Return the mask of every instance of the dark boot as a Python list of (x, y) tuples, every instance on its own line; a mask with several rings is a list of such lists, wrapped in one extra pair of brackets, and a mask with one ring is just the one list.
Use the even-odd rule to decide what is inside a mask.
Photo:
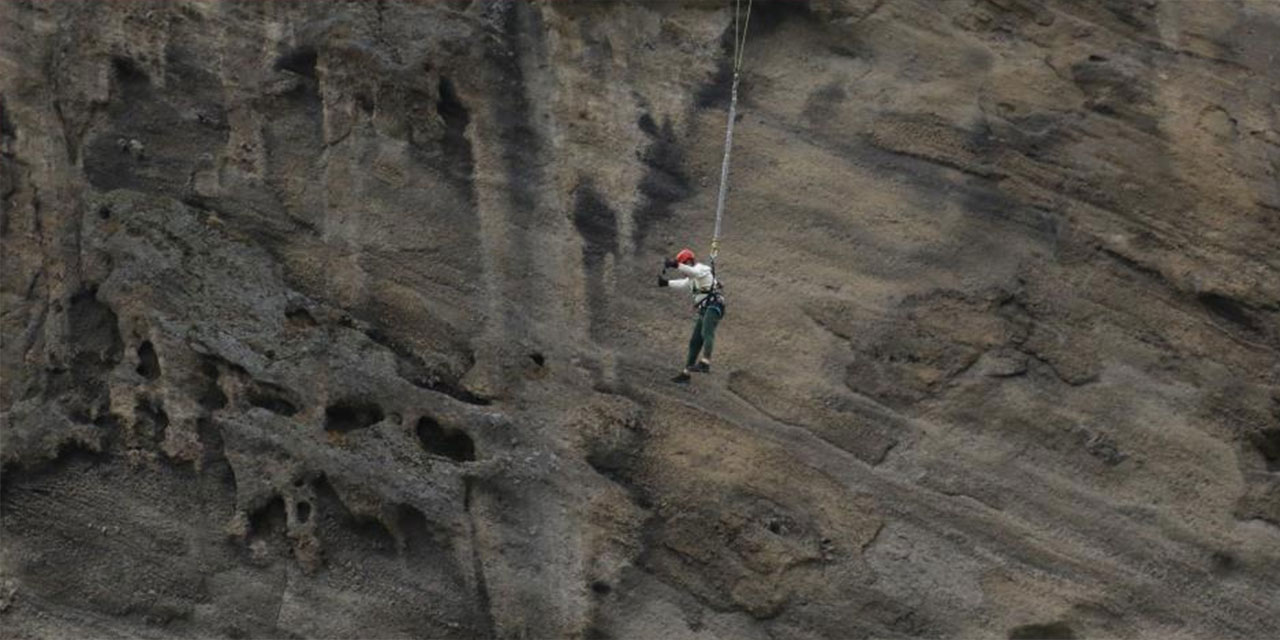
[(674, 383), (687, 383), (690, 381), (691, 377), (688, 371), (682, 371), (671, 379)]
[(709, 362), (699, 361), (692, 367), (689, 370), (693, 372), (704, 373), (709, 373), (711, 366)]

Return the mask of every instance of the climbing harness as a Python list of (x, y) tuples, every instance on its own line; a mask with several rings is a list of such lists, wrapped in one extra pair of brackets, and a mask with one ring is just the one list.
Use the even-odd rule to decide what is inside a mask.
[(741, 9), (742, 0), (734, 0), (734, 44), (732, 65), (733, 75), (729, 109), (716, 210), (715, 224), (710, 256), (710, 264), (714, 276), (716, 260), (718, 255), (722, 221), (726, 198), (737, 103), (739, 85), (747, 33), (752, 5), (752, 0), (748, 0), (745, 14)]
[(706, 308), (717, 305), (719, 314), (723, 317), (724, 313), (725, 303), (722, 285), (717, 278), (709, 289), (699, 289), (694, 292), (705, 296), (695, 304), (695, 309), (698, 313), (702, 313)]

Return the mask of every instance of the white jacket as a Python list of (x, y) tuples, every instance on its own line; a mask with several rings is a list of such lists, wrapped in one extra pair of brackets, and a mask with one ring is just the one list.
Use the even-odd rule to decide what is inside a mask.
[(711, 267), (701, 263), (696, 263), (692, 265), (680, 264), (676, 268), (687, 277), (669, 280), (668, 286), (672, 288), (682, 288), (693, 294), (695, 304), (699, 303), (711, 292), (715, 282)]

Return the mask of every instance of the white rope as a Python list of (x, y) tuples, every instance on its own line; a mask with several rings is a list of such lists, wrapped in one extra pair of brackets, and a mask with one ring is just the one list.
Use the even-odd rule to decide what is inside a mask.
[(733, 76), (725, 139), (724, 152), (721, 169), (719, 191), (717, 199), (716, 214), (710, 261), (713, 268), (718, 254), (722, 222), (727, 193), (729, 172), (739, 86), (744, 51), (751, 10), (752, 0), (747, 0), (748, 5), (744, 18), (740, 20), (741, 10), (741, 0), (735, 0), (734, 15), (734, 31)]

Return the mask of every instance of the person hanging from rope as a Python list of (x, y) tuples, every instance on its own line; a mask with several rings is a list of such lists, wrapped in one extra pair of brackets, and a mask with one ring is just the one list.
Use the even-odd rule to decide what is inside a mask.
[[(693, 296), (696, 318), (689, 344), (685, 365), (682, 371), (671, 380), (683, 384), (690, 380), (692, 371), (706, 373), (710, 371), (716, 329), (725, 312), (725, 304), (721, 285), (717, 280), (712, 266), (697, 262), (694, 252), (686, 248), (678, 252), (675, 258), (665, 260), (663, 272), (658, 278), (658, 286), (689, 291)], [(666, 279), (666, 269), (677, 269), (685, 278)]]
[[(693, 294), (696, 319), (689, 345), (685, 368), (671, 380), (678, 383), (688, 383), (693, 372), (709, 372), (714, 345), (715, 332), (726, 311), (722, 287), (715, 274), (715, 268), (721, 237), (721, 226), (725, 208), (739, 85), (747, 32), (751, 13), (752, 0), (747, 0), (745, 14), (741, 8), (742, 0), (735, 0), (733, 17), (734, 31), (733, 76), (715, 217), (715, 223), (710, 255), (710, 264), (699, 263), (690, 248), (682, 249), (675, 258), (664, 261), (664, 268), (658, 279), (658, 286), (689, 290)], [(686, 277), (670, 280), (665, 277), (666, 269), (678, 269)]]

